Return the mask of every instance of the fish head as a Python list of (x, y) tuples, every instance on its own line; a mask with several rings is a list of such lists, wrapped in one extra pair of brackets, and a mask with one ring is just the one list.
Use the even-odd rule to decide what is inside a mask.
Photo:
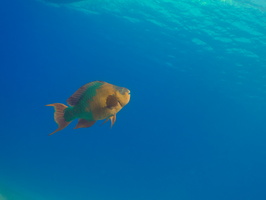
[(126, 89), (128, 88), (120, 87), (116, 86), (115, 89), (116, 89), (115, 96), (117, 98), (118, 102), (121, 106), (122, 107), (124, 107), (130, 100), (130, 90)]

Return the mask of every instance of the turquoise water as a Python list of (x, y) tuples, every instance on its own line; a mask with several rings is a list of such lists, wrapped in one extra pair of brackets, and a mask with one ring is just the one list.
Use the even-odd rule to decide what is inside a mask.
[[(2, 87), (0, 101), (2, 108), (0, 128), (0, 200), (56, 200), (60, 199), (121, 200), (214, 200), (265, 200), (266, 169), (266, 130), (265, 126), (266, 100), (266, 3), (262, 0), (192, 0), (188, 1), (158, 0), (94, 0), (73, 1), (53, 0), (46, 1), (28, 0), (21, 1), (3, 2), (0, 10), (1, 34), (0, 41), (1, 65), (0, 82)], [(47, 136), (58, 127), (53, 119), (53, 109), (44, 105), (52, 103), (64, 103), (81, 86), (94, 80), (100, 80), (131, 89), (131, 101), (118, 113), (115, 125), (111, 129), (109, 123), (103, 125), (99, 122), (87, 129), (73, 129), (77, 122), (73, 122), (65, 129), (51, 136)]]

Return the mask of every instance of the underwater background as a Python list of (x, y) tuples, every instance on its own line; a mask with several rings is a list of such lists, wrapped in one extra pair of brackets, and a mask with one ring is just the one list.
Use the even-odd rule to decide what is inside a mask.
[[(70, 199), (89, 200), (266, 200), (266, 2), (262, 0), (105, 0), (48, 0), (44, 1), (32, 0), (2, 1), (0, 9), (0, 60), (1, 66), (0, 81), (1, 85), (0, 152), (0, 200), (66, 200)], [(53, 108), (43, 106), (52, 103), (64, 103), (81, 86), (94, 80), (100, 80), (131, 89), (131, 101), (118, 113), (115, 125), (110, 129), (110, 122), (100, 127), (101, 121), (91, 128), (72, 130), (77, 121), (71, 123), (67, 128), (51, 136), (47, 136), (58, 127), (53, 118)]]

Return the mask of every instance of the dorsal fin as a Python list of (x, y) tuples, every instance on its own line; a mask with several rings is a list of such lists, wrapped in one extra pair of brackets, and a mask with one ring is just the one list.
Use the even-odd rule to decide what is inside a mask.
[(95, 86), (95, 85), (100, 83), (102, 84), (105, 82), (99, 81), (93, 81), (95, 82), (91, 82), (86, 84), (81, 87), (71, 96), (67, 99), (67, 103), (71, 106), (75, 106), (79, 101), (82, 97), (83, 95), (90, 87)]

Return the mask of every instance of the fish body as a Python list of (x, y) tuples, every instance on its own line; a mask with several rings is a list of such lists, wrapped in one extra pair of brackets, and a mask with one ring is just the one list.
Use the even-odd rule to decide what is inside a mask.
[(113, 85), (106, 82), (100, 81), (95, 81), (86, 84), (79, 88), (72, 96), (67, 99), (67, 103), (71, 106), (67, 107), (66, 105), (60, 103), (56, 103), (47, 105), (48, 106), (53, 106), (55, 110), (54, 118), (58, 125), (58, 129), (53, 132), (50, 135), (65, 128), (69, 123), (75, 119), (79, 119), (78, 125), (74, 128), (86, 128), (92, 126), (97, 120), (101, 120), (105, 119), (104, 123), (109, 120), (111, 120), (111, 126), (115, 123), (116, 119), (116, 113), (120, 111), (130, 100), (130, 91), (126, 88)]

